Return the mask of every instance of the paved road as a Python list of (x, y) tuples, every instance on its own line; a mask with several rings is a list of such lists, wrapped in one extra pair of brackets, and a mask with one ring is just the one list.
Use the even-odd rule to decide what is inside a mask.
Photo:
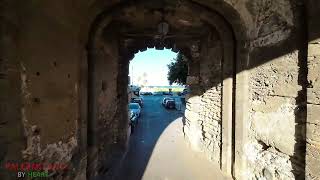
[(175, 110), (168, 110), (162, 107), (161, 103), (162, 97), (160, 96), (146, 96), (144, 99), (144, 105), (141, 117), (133, 135), (131, 135), (129, 151), (122, 164), (120, 171), (116, 180), (200, 180), (220, 180), (224, 178), (216, 166), (214, 166), (201, 155), (190, 150), (183, 139), (182, 126), (182, 112)]

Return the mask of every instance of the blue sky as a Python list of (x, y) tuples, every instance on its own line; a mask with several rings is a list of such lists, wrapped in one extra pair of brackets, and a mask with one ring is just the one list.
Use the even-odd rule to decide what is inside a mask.
[[(134, 85), (139, 85), (139, 83), (143, 83), (146, 79), (146, 81), (145, 85), (150, 86), (168, 86), (169, 84), (167, 77), (168, 69), (167, 64), (169, 64), (177, 55), (177, 53), (172, 52), (170, 49), (158, 50), (154, 49), (149, 49), (143, 52), (138, 52), (130, 63), (129, 70), (129, 75), (133, 81)], [(146, 76), (142, 76), (145, 72)]]

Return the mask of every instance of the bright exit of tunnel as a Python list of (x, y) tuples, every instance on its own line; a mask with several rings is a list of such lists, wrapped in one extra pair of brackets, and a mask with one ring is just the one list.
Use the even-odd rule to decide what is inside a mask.
[[(171, 49), (157, 50), (153, 48), (149, 48), (145, 51), (136, 53), (133, 59), (130, 61), (129, 68), (130, 85), (137, 85), (141, 87), (144, 86), (169, 86), (168, 75), (169, 70), (168, 65), (172, 62), (174, 62), (177, 57), (177, 53), (173, 52)], [(172, 85), (178, 85), (177, 83)]]

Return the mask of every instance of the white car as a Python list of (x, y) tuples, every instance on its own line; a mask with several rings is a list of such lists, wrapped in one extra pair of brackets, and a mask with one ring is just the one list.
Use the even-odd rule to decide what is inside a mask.
[(141, 108), (139, 104), (137, 103), (130, 103), (129, 106), (130, 111), (131, 111), (136, 115), (138, 116), (136, 117), (140, 117), (141, 113)]

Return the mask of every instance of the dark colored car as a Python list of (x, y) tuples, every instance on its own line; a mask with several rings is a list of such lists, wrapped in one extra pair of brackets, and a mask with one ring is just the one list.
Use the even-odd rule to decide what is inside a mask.
[(165, 104), (165, 107), (169, 109), (174, 109), (175, 107), (175, 101), (173, 100), (167, 100)]
[(175, 100), (173, 98), (169, 97), (165, 97), (164, 99), (163, 97), (162, 104), (164, 106), (165, 106), (167, 101), (170, 100)]
[(165, 95), (169, 95), (169, 92), (162, 92), (164, 96)]
[(141, 92), (140, 95), (148, 96), (149, 95), (154, 95), (150, 92)]

